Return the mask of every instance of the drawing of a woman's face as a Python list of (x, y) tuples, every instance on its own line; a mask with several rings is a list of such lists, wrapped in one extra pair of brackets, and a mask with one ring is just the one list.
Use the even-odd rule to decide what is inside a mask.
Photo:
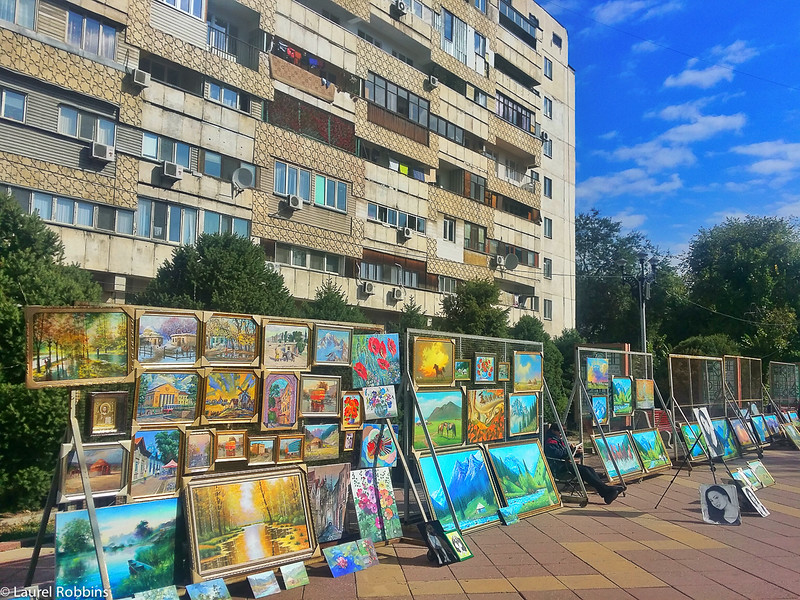
[(711, 504), (716, 508), (720, 510), (724, 509), (728, 503), (728, 498), (723, 494), (717, 491), (712, 491), (708, 493), (708, 499)]

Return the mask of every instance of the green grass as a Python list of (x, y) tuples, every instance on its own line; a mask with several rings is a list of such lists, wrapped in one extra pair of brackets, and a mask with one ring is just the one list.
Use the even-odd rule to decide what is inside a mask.
[[(26, 518), (20, 519), (5, 523), (0, 520), (0, 542), (20, 540), (37, 536), (41, 519), (39, 515), (33, 514)], [(52, 517), (45, 531), (49, 534), (53, 534), (55, 527), (54, 519)]]

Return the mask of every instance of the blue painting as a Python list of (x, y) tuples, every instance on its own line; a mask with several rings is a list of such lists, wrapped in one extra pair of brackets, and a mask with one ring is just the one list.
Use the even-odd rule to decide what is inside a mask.
[(378, 559), (372, 539), (363, 539), (324, 548), (323, 551), (326, 561), (331, 570), (333, 577), (339, 577), (351, 573), (365, 569), (378, 563)]
[(706, 445), (705, 438), (700, 433), (700, 428), (698, 423), (683, 423), (681, 426), (681, 432), (688, 451), (690, 451), (690, 460), (698, 460), (706, 457)]
[(606, 471), (608, 479), (611, 480), (619, 477), (617, 467), (623, 477), (630, 475), (640, 474), (644, 469), (634, 448), (630, 435), (625, 431), (605, 435), (605, 440), (600, 436), (591, 436)]
[(199, 323), (198, 318), (192, 315), (182, 314), (169, 315), (165, 314), (145, 313), (139, 319), (137, 357), (140, 363), (147, 364), (181, 364), (192, 365), (197, 360), (197, 342)]
[(606, 396), (592, 396), (592, 406), (598, 425), (604, 425), (608, 423), (608, 401)]
[(508, 415), (509, 431), (509, 436), (515, 436), (539, 432), (539, 397), (538, 393), (509, 394), (509, 411)]
[(488, 455), (498, 483), (501, 496), (507, 506), (514, 506), (522, 517), (560, 506), (561, 501), (544, 456), (538, 438), (525, 442), (488, 448)]
[(713, 419), (712, 421), (717, 437), (723, 443), (723, 459), (730, 459), (740, 457), (740, 452), (735, 439), (733, 431), (728, 422), (724, 417), (719, 419)]
[(228, 600), (232, 597), (223, 579), (219, 578), (185, 586), (190, 600)]
[(667, 452), (660, 434), (656, 429), (648, 429), (631, 432), (631, 436), (644, 468), (647, 473), (671, 467), (671, 461)]
[(350, 365), (352, 328), (350, 328), (318, 325), (315, 330), (314, 365)]
[(767, 444), (770, 434), (765, 419), (764, 415), (754, 415), (751, 417), (751, 421), (758, 436), (762, 444)]
[(606, 389), (609, 383), (608, 360), (604, 358), (592, 358), (590, 357), (586, 359), (587, 363), (587, 368), (586, 383), (588, 389)]

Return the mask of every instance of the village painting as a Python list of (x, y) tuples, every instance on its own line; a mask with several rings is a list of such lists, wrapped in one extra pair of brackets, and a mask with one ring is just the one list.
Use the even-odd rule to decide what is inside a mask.
[(251, 371), (215, 371), (206, 377), (204, 408), (203, 414), (209, 421), (232, 422), (250, 422), (256, 413), (257, 386), (258, 382), (255, 374)]
[(236, 363), (249, 365), (257, 358), (257, 325), (254, 319), (238, 317), (213, 315), (205, 324), (204, 357), (212, 364), (223, 364)]
[(29, 363), (29, 381), (45, 385), (49, 382), (84, 380), (96, 380), (126, 377), (129, 369), (128, 350), (128, 316), (122, 311), (85, 312), (34, 312), (29, 331), (30, 340)]
[(309, 366), (309, 341), (311, 330), (309, 325), (302, 323), (265, 323), (264, 328), (264, 348), (263, 353), (264, 365), (267, 369), (288, 370), (306, 370)]
[(136, 416), (136, 420), (139, 424), (192, 423), (197, 416), (198, 384), (199, 376), (193, 372), (145, 372), (140, 375), (138, 385)]
[[(128, 452), (119, 442), (95, 444), (84, 444), (83, 447), (93, 496), (112, 495), (118, 493), (125, 485), (125, 460)], [(66, 457), (62, 466), (60, 488), (62, 496), (70, 500), (77, 500), (84, 497), (81, 475), (76, 453), (73, 448)]]
[(177, 427), (152, 430), (139, 430), (134, 434), (130, 461), (130, 495), (135, 498), (172, 494), (177, 490), (178, 475), (181, 441), (181, 432)]
[(137, 356), (139, 362), (143, 364), (180, 364), (193, 365), (198, 358), (197, 343), (199, 319), (193, 315), (177, 315), (145, 313), (139, 317)]
[(297, 408), (298, 378), (294, 373), (270, 373), (264, 378), (263, 393), (264, 398), (262, 416), (262, 425), (268, 429), (280, 429), (293, 428), (297, 422)]
[(304, 426), (305, 438), (305, 460), (315, 460), (336, 459), (339, 455), (339, 428), (338, 423), (306, 423)]
[[(448, 389), (450, 390), (417, 392), (417, 397), (420, 409), (425, 420), (429, 435), (434, 446), (445, 446), (462, 444), (463, 438), (462, 412), (463, 408), (463, 395), (460, 389)], [(419, 416), (415, 414), (414, 443), (414, 449), (420, 449), (427, 448), (427, 443)]]
[(315, 529), (319, 543), (340, 540), (345, 530), (345, 517), (348, 498), (350, 475), (350, 463), (319, 466), (309, 466), (307, 476), (309, 495)]
[(339, 408), (341, 385), (339, 376), (302, 375), (301, 380), (299, 399), (300, 412), (303, 416), (324, 417), (339, 417)]

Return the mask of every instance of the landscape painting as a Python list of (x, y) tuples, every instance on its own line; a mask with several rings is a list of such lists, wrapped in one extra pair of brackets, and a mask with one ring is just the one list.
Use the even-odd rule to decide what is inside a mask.
[(527, 352), (515, 351), (514, 355), (513, 376), (513, 392), (537, 392), (541, 391), (543, 387), (542, 354), (534, 352)]
[(341, 426), (343, 430), (360, 430), (363, 424), (362, 413), (362, 403), (363, 399), (360, 391), (346, 391), (342, 393), (342, 413)]
[(194, 365), (198, 357), (198, 335), (199, 321), (197, 317), (191, 314), (174, 314), (150, 313), (146, 312), (139, 317), (138, 332), (137, 357), (140, 363), (144, 365), (173, 365), (177, 364)]
[(304, 434), (293, 434), (289, 435), (280, 435), (278, 438), (278, 444), (276, 462), (281, 463), (289, 463), (302, 462), (304, 454)]
[(635, 389), (636, 391), (635, 399), (637, 408), (643, 410), (649, 410), (654, 408), (655, 404), (654, 385), (654, 381), (650, 379), (635, 379), (636, 385)]
[(740, 453), (733, 431), (726, 418), (711, 419), (714, 427), (717, 437), (723, 444), (723, 459), (730, 459), (739, 457)]
[(458, 360), (454, 360), (455, 380), (458, 381), (467, 381), (471, 380), (471, 362), (468, 360)]
[(531, 392), (525, 393), (509, 394), (509, 413), (508, 417), (509, 429), (509, 436), (516, 436), (534, 433), (538, 433), (539, 429), (539, 393)]
[(321, 325), (318, 324), (315, 329), (314, 365), (350, 365), (352, 328)]
[(307, 370), (309, 366), (309, 342), (311, 334), (311, 326), (305, 323), (294, 323), (266, 322), (263, 326), (264, 333), (263, 358), (265, 368), (275, 370)]
[(165, 587), (133, 593), (135, 600), (181, 600), (175, 585), (170, 585)]
[(255, 600), (269, 595), (279, 594), (281, 590), (274, 571), (269, 570), (265, 572), (247, 576)]
[(308, 466), (307, 479), (310, 503), (317, 538), (320, 543), (340, 540), (345, 530), (346, 523), (345, 519), (350, 486), (350, 474), (351, 470), (350, 463)]
[(123, 311), (90, 311), (72, 312), (32, 309), (25, 311), (28, 318), (28, 367), (27, 382), (30, 387), (42, 387), (67, 381), (73, 384), (83, 381), (87, 383), (103, 383), (123, 380), (128, 374), (130, 369), (128, 349), (129, 323), (128, 317)]
[(475, 443), (502, 439), (505, 434), (505, 393), (503, 389), (480, 389), (478, 390), (469, 390), (467, 394), (468, 401), (467, 412), (467, 429), (466, 442)]
[[(463, 427), (462, 423), (463, 407), (463, 392), (459, 389), (450, 389), (441, 391), (417, 391), (417, 399), (431, 440), (435, 446), (447, 446), (458, 445), (463, 442)], [(413, 444), (415, 450), (427, 448), (427, 444), (419, 415), (415, 413), (414, 440)]]
[(601, 396), (592, 396), (592, 408), (598, 425), (605, 425), (609, 423), (608, 404), (607, 396), (603, 395)]
[(264, 429), (293, 429), (297, 423), (298, 377), (293, 373), (283, 373), (271, 372), (264, 378), (263, 389), (263, 405), (261, 421)]
[(434, 386), (451, 387), (454, 382), (454, 352), (455, 346), (452, 339), (415, 337), (413, 348), (413, 379), (415, 384), (419, 386)]
[(280, 569), (284, 584), (287, 590), (303, 586), (309, 584), (308, 574), (303, 561), (299, 561), (294, 563), (283, 565)]
[(387, 385), (385, 386), (366, 387), (363, 389), (364, 407), (364, 416), (365, 420), (372, 420), (396, 417), (398, 412), (395, 385)]
[(139, 377), (137, 387), (135, 418), (137, 422), (142, 425), (178, 423), (191, 423), (196, 419), (197, 415), (199, 376), (196, 372), (179, 372), (143, 372)]
[(204, 329), (204, 356), (210, 364), (232, 364), (251, 365), (258, 356), (258, 348), (257, 323), (252, 317), (246, 317), (219, 315), (215, 314), (206, 321)]
[(338, 423), (310, 423), (306, 422), (304, 426), (305, 442), (305, 461), (335, 459), (339, 457), (339, 428)]
[(341, 391), (341, 380), (339, 376), (305, 375), (301, 375), (299, 398), (299, 413), (305, 417), (339, 417), (340, 411), (339, 406)]
[(756, 445), (746, 426), (740, 418), (730, 418), (729, 423), (740, 446), (744, 449), (752, 448)]
[(776, 414), (768, 414), (764, 416), (767, 427), (773, 435), (777, 434), (781, 432), (781, 422)]
[(633, 413), (633, 402), (632, 379), (629, 377), (612, 377), (613, 403), (613, 416), (629, 415)]
[(687, 451), (690, 455), (688, 460), (692, 461), (701, 460), (706, 458), (706, 444), (704, 436), (701, 436), (699, 424), (695, 423), (681, 423), (681, 433), (685, 443)]
[(606, 389), (609, 383), (608, 360), (604, 358), (587, 357), (586, 361), (587, 363), (587, 378), (586, 383), (588, 389)]
[(761, 483), (764, 488), (775, 484), (776, 483), (774, 479), (763, 464), (761, 460), (757, 460), (753, 461), (748, 461), (748, 465), (752, 470)]
[(191, 584), (186, 586), (186, 591), (190, 600), (231, 600), (231, 595), (223, 578), (218, 578)]
[(646, 429), (631, 432), (631, 436), (642, 463), (645, 472), (648, 473), (670, 468), (672, 464), (660, 434), (656, 429)]
[(203, 414), (209, 421), (222, 422), (251, 422), (256, 413), (258, 379), (252, 371), (238, 371), (216, 370), (208, 375), (205, 380), (205, 394)]
[(377, 554), (375, 550), (374, 545), (370, 539), (364, 539), (343, 543), (335, 546), (331, 546), (323, 549), (323, 554), (334, 578), (365, 569), (378, 563)]
[(401, 369), (399, 347), (399, 336), (396, 332), (391, 334), (384, 334), (354, 335), (351, 359), (353, 387), (358, 388), (374, 386), (397, 385), (401, 379)]
[(592, 440), (605, 468), (607, 478), (611, 481), (618, 479), (620, 474), (625, 479), (642, 474), (643, 467), (635, 450), (629, 433), (625, 431), (605, 435), (605, 441), (600, 435), (593, 435)]
[[(453, 505), (460, 530), (467, 531), (490, 525), (499, 522), (499, 503), (481, 448), (473, 446), (457, 450), (437, 452), (437, 457), (447, 490)], [(420, 472), (430, 507), (436, 517), (441, 523), (446, 532), (456, 529), (432, 457), (424, 456), (419, 459)]]
[(402, 525), (399, 516), (399, 511), (395, 501), (390, 469), (386, 467), (374, 469), (363, 469), (351, 471), (351, 486), (356, 515), (360, 533), (362, 538), (378, 542), (399, 538), (403, 535)]
[(192, 430), (187, 431), (186, 456), (185, 468), (187, 472), (201, 472), (209, 470), (213, 463), (213, 451), (214, 433), (210, 430)]
[(276, 454), (277, 436), (248, 436), (248, 466), (266, 466), (276, 464)]
[(202, 577), (259, 571), (267, 567), (310, 557), (317, 546), (313, 531), (309, 525), (311, 520), (305, 474), (299, 467), (270, 471), (228, 475), (212, 479), (192, 480), (187, 485), (188, 519), (193, 569)]
[(475, 383), (494, 383), (497, 377), (496, 370), (496, 356), (493, 354), (489, 354), (477, 353), (475, 356), (475, 366), (474, 379)]
[(765, 444), (769, 443), (770, 432), (767, 426), (765, 418), (763, 415), (751, 415), (750, 419), (758, 436), (761, 443)]
[(506, 505), (516, 508), (520, 518), (561, 506), (561, 500), (538, 438), (529, 441), (488, 447), (489, 460), (499, 485), (500, 496)]
[[(135, 593), (171, 585), (175, 580), (175, 548), (178, 499), (166, 499), (98, 508), (96, 512), (112, 595), (116, 598), (132, 597)], [(55, 539), (55, 586), (57, 599), (81, 598), (93, 593), (91, 597), (102, 598), (102, 584), (91, 532), (87, 510), (56, 512)]]
[(781, 427), (784, 432), (786, 437), (793, 445), (796, 449), (800, 450), (800, 434), (794, 424), (791, 423), (787, 424), (782, 424)]
[(130, 495), (134, 498), (150, 497), (175, 493), (178, 489), (180, 453), (181, 447), (181, 430), (177, 428), (163, 428), (151, 430), (140, 429), (133, 436), (133, 440), (129, 466)]
[[(377, 424), (365, 423), (363, 427), (362, 436), (362, 445), (359, 463), (359, 467), (366, 468), (375, 466), (382, 467), (392, 467), (396, 465), (398, 456), (395, 444), (386, 424)], [(399, 425), (392, 425), (395, 435), (399, 435)]]
[[(121, 443), (109, 442), (110, 443), (83, 444), (83, 448), (93, 497), (114, 495), (126, 488), (126, 462), (128, 451)], [(60, 493), (63, 501), (79, 500), (85, 497), (83, 491), (82, 480), (76, 452), (73, 448), (62, 460)]]

